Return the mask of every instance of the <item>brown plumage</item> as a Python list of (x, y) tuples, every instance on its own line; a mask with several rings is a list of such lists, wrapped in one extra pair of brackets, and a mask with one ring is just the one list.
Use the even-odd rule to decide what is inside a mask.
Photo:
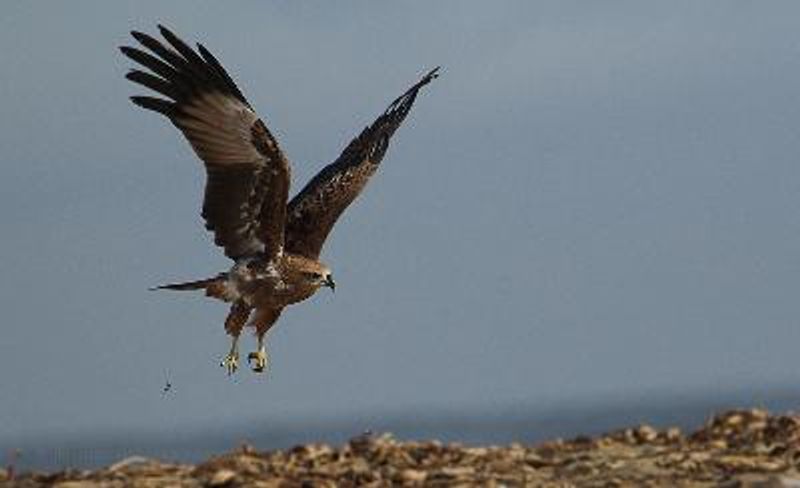
[(265, 334), (277, 320), (285, 306), (305, 300), (323, 286), (335, 287), (329, 268), (318, 260), (323, 244), (342, 212), (358, 195), (378, 168), (392, 136), (409, 112), (421, 88), (437, 77), (438, 67), (430, 72), (398, 98), (370, 125), (348, 145), (340, 156), (317, 175), (289, 202), (290, 164), (264, 122), (260, 119), (226, 71), (211, 53), (198, 43), (196, 51), (163, 26), (158, 27), (167, 44), (139, 31), (131, 33), (144, 49), (122, 46), (122, 53), (150, 71), (130, 70), (126, 78), (156, 92), (164, 97), (134, 96), (130, 99), (139, 106), (165, 115), (184, 135), (206, 168), (207, 176), (202, 212), (207, 228), (214, 234), (214, 241), (234, 263), (230, 270), (207, 279), (159, 286), (161, 290), (203, 290), (209, 296), (232, 304), (224, 329), (233, 337), (231, 350), (222, 362), (230, 374), (236, 370), (238, 362), (237, 340), (244, 326), (254, 327), (258, 341), (258, 350), (248, 356), (256, 372), (264, 371), (267, 359), (263, 341)]

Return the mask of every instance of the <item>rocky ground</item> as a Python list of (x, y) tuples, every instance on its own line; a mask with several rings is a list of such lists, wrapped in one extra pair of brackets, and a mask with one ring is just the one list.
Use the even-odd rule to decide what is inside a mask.
[(318, 444), (299, 446), (288, 450), (261, 452), (249, 446), (215, 457), (196, 465), (173, 464), (141, 458), (130, 458), (96, 471), (65, 471), (53, 473), (13, 473), (13, 469), (0, 471), (0, 486), (39, 487), (202, 486), (216, 487), (237, 486), (268, 487), (386, 486), (391, 485), (418, 486), (661, 486), (800, 487), (800, 415), (770, 415), (761, 409), (721, 413), (696, 432), (685, 435), (675, 428), (659, 430), (646, 426), (625, 429), (595, 438), (578, 438), (566, 441), (556, 440), (532, 446), (471, 447), (435, 442), (400, 442), (389, 436), (360, 436), (340, 447)]

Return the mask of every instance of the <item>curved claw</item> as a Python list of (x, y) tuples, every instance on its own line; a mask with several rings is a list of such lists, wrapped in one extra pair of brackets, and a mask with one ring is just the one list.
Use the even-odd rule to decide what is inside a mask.
[(248, 353), (248, 362), (251, 366), (252, 370), (257, 373), (263, 373), (267, 366), (268, 361), (268, 357), (265, 350), (261, 349), (260, 351)]
[(234, 353), (230, 353), (221, 361), (220, 366), (226, 368), (227, 372), (229, 376), (236, 372), (238, 368), (238, 355)]

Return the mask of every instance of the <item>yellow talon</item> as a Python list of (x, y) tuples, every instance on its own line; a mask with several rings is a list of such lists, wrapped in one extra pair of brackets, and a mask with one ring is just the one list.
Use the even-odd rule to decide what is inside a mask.
[(238, 348), (238, 335), (234, 335), (232, 338), (231, 347), (228, 354), (224, 358), (221, 362), (220, 366), (225, 368), (229, 376), (236, 372), (238, 368), (238, 361), (239, 357)]
[(234, 374), (238, 368), (238, 356), (235, 352), (231, 352), (223, 359), (220, 366), (226, 368), (228, 376)]
[(267, 367), (268, 361), (268, 357), (265, 349), (261, 347), (257, 352), (253, 352), (248, 355), (248, 361), (251, 365), (253, 371), (259, 373), (263, 373)]

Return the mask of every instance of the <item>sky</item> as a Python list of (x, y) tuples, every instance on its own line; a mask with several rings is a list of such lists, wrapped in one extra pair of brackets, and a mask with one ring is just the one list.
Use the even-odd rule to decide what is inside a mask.
[[(76, 436), (92, 432), (182, 432), (245, 423), (262, 426), (306, 419), (346, 418), (368, 412), (468, 411), (639, 398), (662, 392), (717, 392), (800, 383), (800, 299), (800, 28), (800, 4), (791, 1), (555, 2), (305, 2), (186, 2), (4, 2), (0, 9), (0, 154), (4, 171), (0, 184), (2, 337), (0, 341), (0, 438), (28, 439), (43, 435)], [(339, 221), (322, 254), (338, 280), (335, 295), (325, 290), (286, 311), (269, 336), (270, 371), (261, 377), (244, 368), (230, 379), (218, 364), (230, 344), (222, 326), (228, 306), (197, 295), (147, 291), (154, 284), (208, 276), (230, 266), (207, 233), (199, 216), (204, 180), (203, 168), (179, 133), (162, 118), (134, 107), (126, 97), (144, 92), (123, 78), (132, 64), (118, 52), (133, 29), (154, 33), (161, 22), (190, 42), (201, 42), (217, 56), (267, 123), (292, 163), (295, 192), (392, 101), (431, 67), (442, 65), (441, 77), (424, 89), (367, 189)], [(256, 346), (249, 336), (240, 344), (243, 355)]]

